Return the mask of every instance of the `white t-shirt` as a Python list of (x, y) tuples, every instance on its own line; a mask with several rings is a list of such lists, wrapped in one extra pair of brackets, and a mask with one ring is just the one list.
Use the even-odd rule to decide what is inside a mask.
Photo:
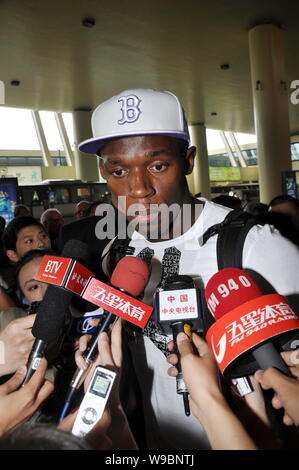
[[(168, 364), (163, 353), (148, 337), (139, 335), (137, 340), (130, 343), (135, 369), (142, 393), (148, 443), (149, 449), (208, 449), (209, 445), (205, 432), (197, 420), (192, 416), (186, 417), (184, 413), (183, 400), (181, 396), (177, 395), (175, 379), (167, 375)], [(222, 222), (230, 209), (216, 204), (201, 198), (205, 203), (203, 210), (193, 226), (180, 237), (156, 243), (148, 242), (139, 232), (134, 232), (130, 246), (135, 247), (135, 256), (148, 256), (151, 260), (152, 271), (151, 277), (146, 289), (144, 301), (151, 305), (154, 292), (161, 279), (161, 275), (182, 274), (191, 276), (195, 281), (196, 285), (204, 287), (210, 278), (218, 271), (216, 251), (217, 236), (212, 237), (202, 246), (202, 236), (207, 229), (213, 225)], [(261, 285), (261, 276), (281, 295), (289, 296), (293, 309), (299, 296), (299, 251), (297, 247), (281, 236), (277, 230), (268, 225), (262, 226), (256, 225), (251, 229), (246, 238), (243, 251), (243, 268), (250, 271), (262, 290), (267, 289), (267, 285)]]

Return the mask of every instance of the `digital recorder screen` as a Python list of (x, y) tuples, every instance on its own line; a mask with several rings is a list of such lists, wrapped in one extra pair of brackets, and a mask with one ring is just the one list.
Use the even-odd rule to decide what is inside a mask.
[(105, 375), (101, 372), (99, 372), (95, 377), (90, 390), (93, 393), (104, 398), (106, 397), (111, 381), (109, 377)]

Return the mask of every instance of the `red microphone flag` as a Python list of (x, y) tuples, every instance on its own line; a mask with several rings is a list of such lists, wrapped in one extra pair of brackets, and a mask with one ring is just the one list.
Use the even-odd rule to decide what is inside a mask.
[[(141, 328), (145, 327), (152, 313), (153, 308), (123, 292), (94, 278), (94, 274), (77, 261), (69, 258), (45, 255), (35, 276), (35, 279), (47, 283), (70, 290), (84, 299), (98, 306), (99, 306)], [(149, 274), (149, 269), (145, 262), (139, 258), (128, 256), (122, 259), (117, 265), (113, 273), (111, 280), (116, 287), (123, 289), (134, 295), (140, 294), (144, 288), (148, 280)]]
[(38, 271), (35, 276), (35, 279), (47, 283), (68, 289), (80, 296), (81, 296), (86, 286), (94, 275), (91, 271), (77, 261), (70, 258), (56, 256), (44, 255)]
[(260, 345), (269, 339), (299, 328), (299, 319), (283, 297), (277, 294), (262, 295), (259, 289), (249, 275), (241, 270), (234, 268), (226, 268), (215, 274), (210, 280), (206, 288), (206, 300), (211, 312), (217, 320), (207, 332), (206, 339), (214, 354), (221, 372), (225, 375), (227, 368), (235, 362), (239, 357)]

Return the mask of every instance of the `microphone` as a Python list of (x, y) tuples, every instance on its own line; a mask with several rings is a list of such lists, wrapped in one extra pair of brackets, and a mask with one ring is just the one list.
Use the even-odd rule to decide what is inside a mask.
[[(149, 278), (150, 272), (147, 263), (140, 258), (138, 258), (131, 256), (126, 256), (119, 261), (114, 270), (111, 277), (110, 282), (111, 285), (124, 294), (131, 295), (138, 298), (143, 292)], [(110, 326), (118, 317), (113, 310), (113, 300), (111, 305), (104, 310), (103, 319), (99, 324), (97, 328), (89, 342), (86, 350), (82, 356), (87, 363), (90, 363), (94, 361), (97, 354), (97, 345), (99, 334), (108, 330)], [(93, 289), (90, 289), (91, 295), (87, 287), (85, 297), (91, 298), (93, 294)], [(135, 317), (127, 317), (126, 320), (136, 324)], [(152, 308), (150, 306), (150, 312), (152, 312)]]
[(278, 294), (263, 295), (251, 277), (244, 271), (237, 268), (225, 268), (216, 273), (209, 281), (206, 287), (205, 294), (207, 304), (216, 321), (208, 330), (206, 338), (214, 354), (219, 367), (224, 376), (232, 379), (252, 374), (259, 368), (265, 369), (269, 367), (275, 367), (286, 375), (290, 375), (288, 368), (282, 359), (278, 351), (294, 336), (294, 330), (299, 330), (299, 319), (289, 305), (284, 297)]
[[(179, 332), (183, 332), (190, 337), (192, 328), (202, 333), (204, 329), (202, 310), (202, 305), (200, 291), (195, 289), (193, 280), (190, 276), (182, 275), (174, 275), (166, 279), (163, 289), (159, 290), (156, 294), (156, 312), (158, 321), (166, 334), (172, 333), (173, 338), (175, 345), (175, 351), (179, 358), (178, 349), (176, 343), (176, 339)], [(190, 415), (188, 395), (188, 391), (184, 381), (180, 361), (178, 360), (177, 368), (178, 372), (176, 379), (177, 393), (183, 396), (184, 407), (186, 416)]]
[(73, 316), (69, 334), (72, 336), (77, 337), (84, 333), (86, 327), (90, 330), (94, 331), (94, 328), (88, 327), (87, 320), (89, 318), (99, 318), (102, 313), (102, 309), (100, 309), (95, 305), (83, 299), (81, 296), (87, 285), (94, 276), (94, 273), (89, 270), (78, 261), (74, 259), (66, 257), (59, 257), (51, 255), (45, 255), (41, 262), (38, 270), (34, 277), (36, 280), (60, 287), (71, 291), (76, 295), (72, 297), (71, 305), (79, 312), (82, 312), (82, 316)]
[[(94, 361), (97, 355), (97, 346), (99, 335), (103, 332), (108, 331), (110, 327), (119, 316), (136, 325), (142, 320), (142, 325), (145, 326), (152, 312), (153, 308), (139, 302), (135, 308), (137, 311), (139, 304), (146, 307), (146, 311), (137, 313), (137, 317), (134, 315), (134, 304), (131, 310), (133, 298), (128, 295), (137, 297), (142, 294), (149, 278), (150, 273), (148, 265), (142, 259), (131, 256), (126, 256), (119, 261), (114, 270), (109, 283), (117, 289), (115, 289), (95, 279), (91, 280), (82, 298), (84, 298), (101, 306), (106, 305), (102, 318), (91, 338), (85, 351), (82, 356), (89, 365)], [(74, 375), (70, 384), (64, 407), (59, 421), (63, 419), (77, 391), (81, 385), (88, 371), (78, 368)], [(119, 311), (116, 309), (121, 307), (126, 307)], [(105, 304), (109, 299), (110, 305)], [(130, 302), (126, 302), (126, 299), (130, 299)], [(96, 287), (100, 288), (97, 292)], [(104, 290), (103, 286), (107, 287)]]
[[(72, 298), (72, 292), (65, 290), (56, 288), (55, 286), (49, 285), (42, 301), (37, 309), (37, 315), (32, 328), (32, 334), (36, 338), (31, 351), (27, 365), (27, 372), (22, 387), (28, 382), (39, 365), (40, 361), (44, 357), (46, 349), (49, 343), (56, 340), (60, 335), (63, 328), (67, 310)], [(74, 257), (86, 262), (88, 255), (88, 248), (86, 244), (78, 240), (69, 240), (65, 245), (62, 252), (62, 257)], [(63, 258), (56, 256), (54, 261), (58, 263), (52, 266), (58, 271), (63, 262)]]
[[(144, 329), (153, 309), (146, 304), (125, 293), (125, 289), (120, 286), (128, 284), (127, 290), (134, 295), (135, 291), (138, 287), (141, 279), (146, 279), (145, 284), (149, 276), (149, 270), (147, 264), (139, 258), (131, 256), (125, 257), (126, 261), (121, 262), (120, 266), (124, 265), (124, 272), (117, 271), (114, 282), (119, 289), (115, 289), (110, 285), (104, 283), (95, 278), (93, 273), (83, 266), (78, 261), (65, 257), (56, 257), (45, 255), (38, 270), (34, 279), (61, 287), (68, 290), (77, 295), (80, 300), (87, 301), (88, 309), (93, 305), (92, 310), (97, 306), (107, 310), (112, 313)], [(128, 273), (131, 275), (127, 278)], [(117, 283), (121, 283), (119, 287)]]

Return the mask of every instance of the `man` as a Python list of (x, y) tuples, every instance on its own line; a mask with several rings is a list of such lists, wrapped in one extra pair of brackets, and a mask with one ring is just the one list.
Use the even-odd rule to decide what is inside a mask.
[(10, 261), (15, 262), (19, 261), (22, 256), (28, 251), (35, 249), (39, 249), (50, 248), (51, 244), (49, 237), (42, 224), (37, 221), (36, 219), (31, 216), (20, 216), (17, 218), (12, 220), (5, 229), (3, 235), (3, 241), (5, 252)]
[(58, 237), (60, 233), (60, 230), (64, 223), (63, 216), (59, 210), (55, 208), (49, 208), (42, 213), (40, 219), (41, 224), (44, 226), (50, 238), (52, 248), (57, 249), (58, 243)]
[(83, 200), (76, 204), (75, 209), (75, 216), (76, 220), (80, 220), (88, 216), (89, 215), (88, 212), (89, 207), (91, 204), (92, 203), (86, 200)]
[(288, 216), (293, 224), (293, 225), (298, 237), (299, 231), (299, 205), (298, 200), (291, 196), (287, 195), (279, 195), (272, 199), (269, 205), (269, 212), (277, 212), (284, 215)]
[[(166, 278), (174, 274), (183, 274), (192, 276), (197, 286), (205, 286), (211, 276), (217, 272), (216, 237), (211, 237), (203, 246), (202, 238), (205, 231), (213, 225), (222, 222), (230, 209), (212, 203), (202, 198), (197, 200), (189, 192), (185, 176), (192, 172), (196, 150), (193, 146), (189, 147), (189, 133), (183, 110), (176, 96), (169, 92), (143, 89), (126, 90), (98, 106), (92, 117), (93, 138), (81, 143), (78, 148), (83, 152), (97, 154), (100, 158), (100, 170), (107, 183), (112, 196), (112, 203), (121, 212), (127, 214), (129, 244), (135, 255), (146, 259), (151, 263), (152, 274), (143, 299), (150, 304), (157, 287), (163, 287)], [(159, 326), (151, 322), (142, 334), (134, 333), (128, 345), (132, 355), (134, 365), (141, 390), (148, 449), (204, 449), (209, 447), (207, 437), (194, 418), (185, 416), (181, 397), (176, 394), (176, 386), (173, 377), (167, 377), (167, 365), (165, 359), (168, 339)], [(243, 256), (244, 267), (251, 270), (251, 274), (263, 278), (283, 295), (299, 293), (299, 256), (297, 248), (269, 227), (254, 226), (250, 231), (245, 242)], [(260, 414), (266, 412), (259, 401)]]
[(14, 216), (15, 218), (20, 216), (31, 215), (29, 207), (23, 204), (18, 204), (20, 205), (16, 205), (14, 209)]
[(5, 255), (10, 260), (9, 264), (5, 259), (0, 268), (0, 283), (5, 289), (12, 288), (15, 282), (14, 273), (15, 268), (14, 265), (26, 252), (32, 249), (37, 249), (50, 248), (51, 243), (49, 237), (41, 223), (31, 216), (19, 216), (11, 221), (5, 229), (2, 236), (3, 248)]

